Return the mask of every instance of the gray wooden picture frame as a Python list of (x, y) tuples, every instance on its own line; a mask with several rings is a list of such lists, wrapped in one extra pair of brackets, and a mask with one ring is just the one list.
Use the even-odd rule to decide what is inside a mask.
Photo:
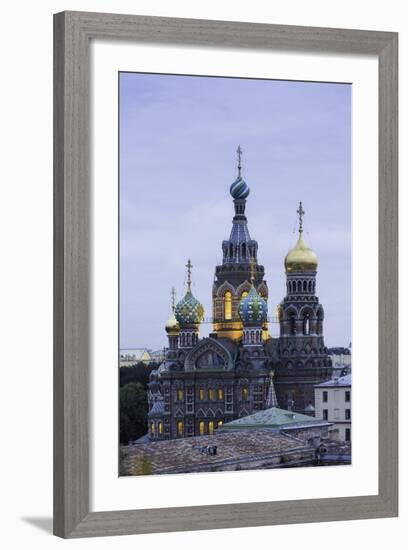
[[(387, 517), (397, 516), (398, 507), (397, 373), (398, 327), (397, 169), (398, 125), (398, 33), (321, 28), (79, 12), (64, 12), (54, 15), (54, 365), (54, 533), (62, 537), (77, 537), (179, 531)], [(149, 43), (198, 45), (266, 50), (270, 49), (349, 54), (370, 54), (378, 57), (379, 69), (379, 347), (379, 495), (290, 501), (247, 503), (222, 505), (97, 512), (90, 512), (89, 411), (90, 381), (89, 377), (90, 297), (90, 140), (89, 91), (90, 69), (89, 46), (93, 38), (140, 41)]]

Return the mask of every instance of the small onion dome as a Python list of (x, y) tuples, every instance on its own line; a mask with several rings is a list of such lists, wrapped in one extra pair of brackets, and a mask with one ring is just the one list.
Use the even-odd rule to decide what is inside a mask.
[(247, 184), (243, 179), (241, 176), (238, 176), (236, 180), (231, 184), (230, 188), (230, 192), (231, 196), (235, 199), (245, 199), (249, 196), (250, 190), (249, 186)]
[(165, 328), (166, 332), (171, 335), (173, 334), (177, 335), (179, 332), (179, 324), (175, 316), (176, 315), (173, 311), (171, 315), (169, 318), (166, 323)]
[(317, 270), (318, 262), (315, 252), (308, 247), (303, 241), (302, 232), (300, 232), (298, 240), (294, 247), (287, 254), (284, 262), (286, 273), (297, 272), (314, 272)]
[(188, 290), (182, 300), (176, 305), (175, 312), (175, 316), (180, 326), (191, 325), (195, 325), (200, 323), (203, 317), (204, 313), (203, 307), (197, 299), (193, 295), (190, 290)]
[(260, 326), (267, 320), (267, 304), (265, 300), (260, 297), (253, 285), (252, 286), (249, 292), (241, 301), (239, 307), (239, 314), (243, 322), (244, 326)]

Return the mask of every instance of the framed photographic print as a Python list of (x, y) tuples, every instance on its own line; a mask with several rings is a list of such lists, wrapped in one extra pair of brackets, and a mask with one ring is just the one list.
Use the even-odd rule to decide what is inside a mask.
[(55, 14), (55, 210), (54, 531), (59, 536), (74, 537), (205, 529), (396, 516), (397, 504), (397, 35), (393, 33), (72, 12)]

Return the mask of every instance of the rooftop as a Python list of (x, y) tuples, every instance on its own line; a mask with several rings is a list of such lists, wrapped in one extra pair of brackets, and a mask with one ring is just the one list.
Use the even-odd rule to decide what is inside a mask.
[(351, 374), (349, 374), (342, 377), (336, 377), (332, 379), (317, 385), (314, 387), (351, 387)]
[(257, 428), (285, 429), (300, 428), (306, 426), (315, 426), (330, 425), (326, 421), (307, 415), (286, 410), (274, 407), (256, 413), (227, 423), (223, 425), (222, 430), (229, 430)]

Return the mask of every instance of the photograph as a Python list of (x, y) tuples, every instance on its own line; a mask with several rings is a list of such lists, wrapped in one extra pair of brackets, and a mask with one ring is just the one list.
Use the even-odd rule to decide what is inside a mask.
[(303, 467), (343, 466), (352, 464), (352, 233), (351, 84), (211, 76), (118, 72), (119, 303), (118, 383), (119, 401), (119, 476), (155, 475)]

